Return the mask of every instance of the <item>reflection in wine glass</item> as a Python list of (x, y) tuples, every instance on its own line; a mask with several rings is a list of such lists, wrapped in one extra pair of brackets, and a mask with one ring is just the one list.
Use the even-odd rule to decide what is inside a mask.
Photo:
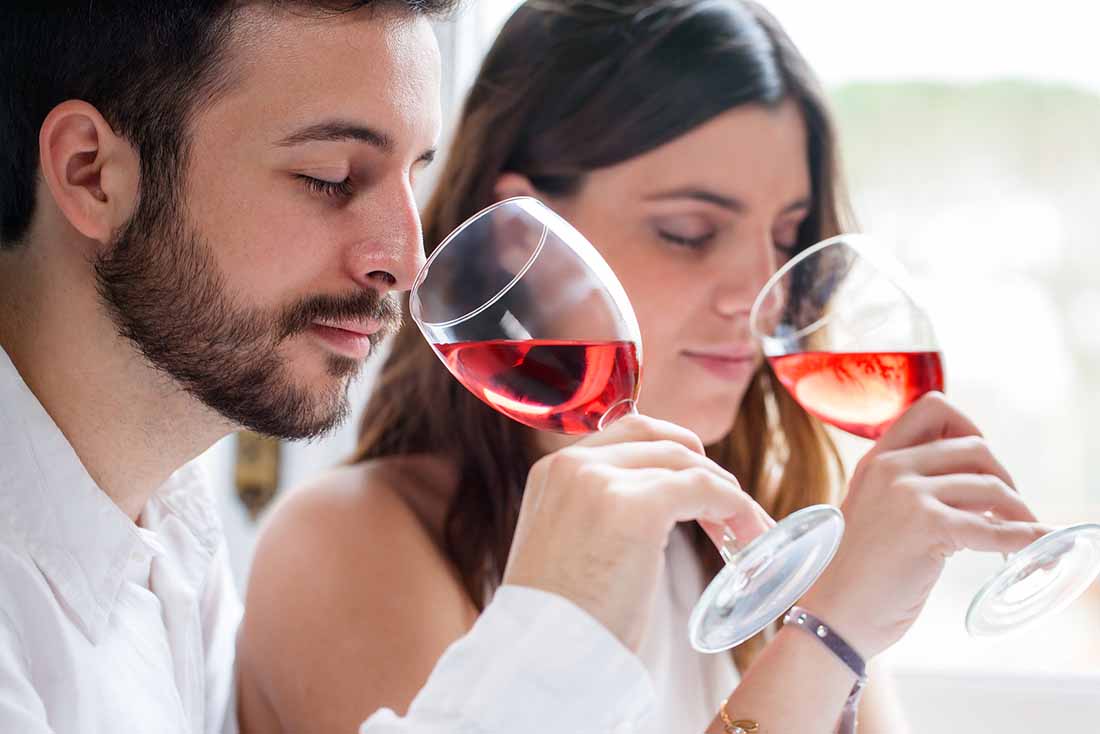
[[(755, 301), (749, 320), (777, 377), (792, 396), (812, 415), (846, 432), (875, 440), (914, 402), (930, 390), (944, 391), (944, 366), (928, 316), (913, 299), (904, 270), (863, 235), (841, 235), (812, 246), (788, 262), (770, 279)], [(1063, 609), (1090, 586), (1100, 573), (1100, 525), (1082, 524), (1052, 532), (1011, 557), (1004, 568), (977, 593), (967, 613), (967, 630), (976, 637), (1012, 631)]]
[[(461, 225), (432, 253), (414, 284), (409, 300), (412, 317), (437, 355), (463, 385), (492, 408), (530, 427), (570, 434), (591, 433), (636, 410), (643, 359), (639, 327), (623, 287), (594, 247), (573, 227), (533, 198), (519, 197), (492, 205)], [(695, 648), (709, 652), (727, 649), (749, 638), (785, 612), (819, 576), (838, 548), (844, 522), (837, 508), (821, 505), (797, 511), (744, 548), (737, 548), (731, 535), (722, 555), (728, 564), (708, 586), (692, 614), (688, 633)]]

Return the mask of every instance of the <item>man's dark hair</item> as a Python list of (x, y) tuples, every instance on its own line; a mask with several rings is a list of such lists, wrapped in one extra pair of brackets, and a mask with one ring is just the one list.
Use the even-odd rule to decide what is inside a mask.
[[(178, 188), (164, 180), (177, 178), (186, 160), (189, 120), (233, 81), (225, 57), (240, 0), (167, 0), (49, 1), (21, 2), (17, 0), (0, 9), (0, 249), (13, 247), (26, 236), (35, 208), (39, 129), (51, 109), (67, 99), (80, 99), (95, 106), (117, 133), (128, 139), (141, 156), (142, 197), (171, 197)], [(370, 6), (396, 6), (412, 13), (443, 14), (455, 8), (461, 0), (268, 0), (272, 3), (315, 12), (342, 12)]]

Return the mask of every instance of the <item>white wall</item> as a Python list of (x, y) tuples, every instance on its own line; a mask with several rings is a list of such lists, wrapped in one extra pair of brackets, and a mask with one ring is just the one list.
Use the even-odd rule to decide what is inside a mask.
[(1094, 734), (1100, 731), (1100, 676), (1047, 676), (994, 674), (950, 673), (939, 670), (906, 670), (896, 672), (899, 693), (912, 733), (941, 732), (948, 734), (1036, 734), (1040, 732), (1064, 734)]

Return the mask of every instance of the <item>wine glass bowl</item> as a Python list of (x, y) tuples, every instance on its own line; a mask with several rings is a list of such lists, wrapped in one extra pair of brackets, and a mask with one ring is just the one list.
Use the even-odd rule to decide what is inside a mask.
[(436, 248), (417, 277), (410, 296), (410, 313), (436, 354), (467, 389), (491, 407), (530, 427), (572, 434), (590, 433), (633, 407), (638, 395), (642, 337), (623, 287), (597, 252), (571, 225), (534, 199), (522, 196), (496, 203), (463, 224)]
[(877, 251), (864, 235), (841, 235), (809, 247), (778, 270), (763, 288), (750, 311), (750, 325), (779, 381), (809, 413), (832, 425), (865, 438), (877, 439), (894, 420), (922, 395), (933, 390), (944, 391), (944, 368), (929, 318), (912, 297), (900, 267), (884, 253)]

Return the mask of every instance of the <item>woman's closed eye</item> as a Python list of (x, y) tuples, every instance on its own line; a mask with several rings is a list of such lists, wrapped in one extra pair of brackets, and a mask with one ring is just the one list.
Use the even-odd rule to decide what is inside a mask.
[(785, 239), (777, 239), (774, 243), (774, 248), (780, 257), (785, 260), (793, 258), (798, 252), (798, 245), (797, 238), (793, 238)]
[(658, 236), (665, 241), (681, 247), (696, 249), (706, 246), (717, 235), (717, 229), (709, 221), (697, 216), (679, 216), (664, 218), (655, 222), (655, 229)]
[(805, 218), (804, 216), (793, 222), (783, 224), (776, 229), (773, 235), (774, 250), (785, 260), (794, 257), (798, 250), (799, 238), (799, 232)]

